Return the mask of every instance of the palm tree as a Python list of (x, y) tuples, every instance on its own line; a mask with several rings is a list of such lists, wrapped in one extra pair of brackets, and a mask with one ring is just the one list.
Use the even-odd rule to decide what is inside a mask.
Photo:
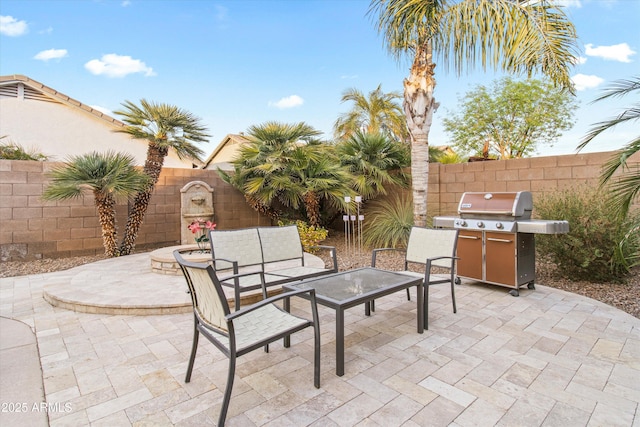
[(409, 148), (406, 144), (392, 140), (383, 134), (375, 133), (364, 133), (357, 131), (347, 139), (337, 144), (336, 149), (341, 162), (348, 167), (355, 179), (355, 191), (365, 199), (371, 199), (380, 194), (387, 194), (386, 185), (394, 185), (406, 187), (408, 178), (402, 169), (410, 165), (410, 155)]
[(117, 132), (127, 133), (135, 139), (143, 139), (148, 141), (147, 155), (143, 170), (150, 178), (148, 186), (136, 195), (129, 213), (124, 235), (120, 247), (120, 255), (128, 255), (133, 251), (138, 232), (148, 207), (151, 196), (160, 176), (164, 161), (170, 150), (174, 150), (179, 158), (200, 159), (204, 152), (193, 143), (206, 142), (209, 135), (206, 128), (200, 124), (200, 119), (188, 112), (175, 106), (164, 104), (158, 104), (141, 99), (139, 107), (128, 100), (122, 104), (125, 109), (114, 112), (122, 117), (125, 126)]
[[(616, 171), (626, 169), (626, 173), (619, 179), (613, 183), (611, 196), (615, 207), (622, 215), (626, 216), (633, 202), (640, 193), (640, 169), (631, 170), (627, 169), (627, 160), (636, 153), (640, 151), (640, 134), (637, 135), (605, 164), (601, 177), (601, 185), (604, 185), (610, 181)], [(636, 103), (614, 118), (602, 122), (596, 123), (580, 144), (578, 150), (582, 149), (595, 138), (603, 132), (613, 128), (619, 124), (634, 122), (640, 120), (640, 103)], [(621, 97), (640, 90), (640, 74), (628, 80), (620, 80), (613, 83), (609, 88), (605, 89), (605, 93), (597, 98), (593, 102), (615, 97)]]
[(264, 124), (250, 127), (246, 137), (251, 142), (241, 148), (237, 158), (232, 161), (235, 170), (232, 174), (219, 170), (221, 178), (242, 192), (253, 208), (276, 219), (280, 216), (273, 205), (277, 202), (296, 211), (304, 206), (309, 225), (319, 225), (321, 205), (323, 201), (335, 206), (348, 190), (347, 184), (351, 182), (350, 177), (328, 146), (320, 142), (317, 138), (321, 133), (303, 122), (291, 125), (274, 122), (268, 122)]
[(116, 217), (115, 205), (118, 198), (128, 198), (147, 187), (149, 177), (135, 167), (133, 156), (110, 151), (104, 154), (96, 152), (72, 157), (63, 165), (55, 167), (50, 172), (52, 180), (45, 189), (42, 197), (46, 200), (63, 200), (81, 197), (87, 192), (93, 193), (102, 230), (103, 245), (107, 256), (114, 257), (119, 255), (117, 244)]
[(401, 94), (397, 92), (383, 93), (380, 84), (375, 90), (370, 92), (367, 97), (359, 90), (352, 88), (345, 91), (342, 96), (341, 102), (353, 101), (354, 105), (350, 111), (342, 114), (336, 121), (334, 125), (335, 138), (340, 140), (348, 138), (356, 132), (381, 133), (399, 141), (407, 141), (408, 134), (404, 114), (401, 107), (395, 100), (401, 99)]
[(575, 29), (557, 3), (550, 0), (528, 1), (514, 0), (372, 0), (369, 13), (378, 13), (378, 29), (383, 34), (389, 50), (398, 58), (408, 53), (414, 56), (409, 76), (404, 81), (404, 110), (412, 144), (411, 168), (415, 225), (426, 225), (429, 158), (429, 135), (434, 113), (439, 104), (435, 101), (434, 54), (440, 57), (446, 69), (451, 66), (459, 76), (464, 68), (472, 69), (478, 60), (484, 69), (488, 66), (507, 72), (531, 75), (537, 71), (547, 75), (554, 83), (571, 90), (569, 66), (575, 63), (577, 53)]
[(273, 206), (273, 201), (281, 198), (285, 200), (296, 200), (302, 189), (287, 176), (287, 168), (294, 162), (292, 157), (296, 152), (297, 144), (314, 144), (321, 133), (303, 122), (295, 124), (284, 124), (276, 122), (267, 122), (261, 125), (256, 125), (249, 128), (246, 136), (250, 143), (241, 147), (235, 160), (231, 162), (234, 167), (234, 174), (229, 174), (219, 169), (221, 178), (232, 185), (244, 194), (248, 202), (255, 210), (268, 215), (273, 219), (277, 219), (279, 214)]
[[(295, 176), (294, 180), (299, 182), (302, 192), (300, 203), (295, 202), (290, 206), (294, 207), (300, 204), (304, 206), (306, 217), (309, 224), (317, 227), (323, 225), (323, 219), (320, 212), (331, 210), (335, 211), (343, 207), (344, 195), (350, 193), (350, 185), (352, 181), (352, 176), (345, 167), (341, 165), (333, 147), (321, 145), (319, 146), (311, 146), (300, 150), (299, 163), (293, 168), (291, 176)], [(309, 155), (309, 151), (315, 151), (321, 156)]]

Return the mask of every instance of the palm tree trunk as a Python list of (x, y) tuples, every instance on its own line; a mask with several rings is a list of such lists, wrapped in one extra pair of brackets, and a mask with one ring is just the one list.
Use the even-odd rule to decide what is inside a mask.
[(303, 195), (307, 217), (311, 226), (320, 227), (320, 206), (317, 194), (312, 191), (310, 191)]
[(115, 208), (115, 199), (109, 194), (105, 194), (95, 191), (94, 194), (95, 201), (98, 211), (99, 221), (101, 225), (102, 231), (103, 244), (106, 256), (110, 257), (114, 257), (118, 256), (118, 251), (116, 239), (116, 232), (115, 223), (116, 219)]
[(136, 195), (129, 213), (123, 239), (119, 248), (120, 255), (128, 255), (132, 253), (135, 247), (135, 243), (141, 225), (142, 225), (154, 188), (158, 181), (168, 149), (157, 145), (150, 141), (147, 152), (147, 156), (143, 170), (151, 179), (147, 188)]
[(267, 216), (273, 220), (277, 220), (279, 217), (279, 213), (274, 209), (270, 206), (265, 205), (252, 196), (245, 193), (245, 199), (252, 209), (262, 214)]
[(404, 108), (411, 140), (411, 167), (414, 210), (414, 226), (426, 226), (427, 214), (428, 181), (429, 165), (429, 147), (428, 136), (433, 118), (433, 114), (437, 109), (439, 104), (435, 102), (433, 95), (436, 83), (434, 77), (434, 71), (435, 65), (432, 60), (432, 51), (431, 42), (429, 41), (416, 47), (416, 52), (409, 76), (404, 82)]

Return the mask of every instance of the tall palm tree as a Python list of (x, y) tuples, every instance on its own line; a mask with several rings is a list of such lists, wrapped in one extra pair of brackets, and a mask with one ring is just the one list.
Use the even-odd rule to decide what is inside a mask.
[(285, 206), (297, 210), (304, 206), (308, 220), (311, 225), (320, 225), (320, 207), (323, 200), (333, 205), (346, 193), (346, 184), (350, 182), (349, 176), (329, 149), (316, 138), (322, 133), (303, 122), (295, 124), (284, 124), (276, 122), (267, 123), (250, 127), (246, 136), (250, 142), (241, 148), (237, 158), (232, 161), (235, 173), (228, 173), (219, 170), (221, 178), (232, 185), (243, 193), (252, 207), (275, 218), (279, 215), (274, 206), (276, 201)]
[[(626, 216), (633, 202), (640, 193), (640, 169), (631, 170), (627, 168), (627, 161), (631, 156), (640, 151), (640, 133), (618, 152), (612, 156), (606, 164), (601, 175), (601, 184), (604, 185), (610, 181), (617, 170), (627, 170), (612, 186), (612, 198), (614, 205), (622, 215)], [(616, 117), (602, 122), (596, 123), (580, 144), (578, 150), (582, 149), (595, 138), (602, 133), (613, 128), (619, 124), (634, 122), (640, 120), (640, 103), (636, 103), (621, 113)], [(620, 97), (636, 92), (640, 93), (640, 74), (627, 80), (620, 80), (613, 83), (610, 87), (606, 88), (604, 94), (594, 100), (596, 102), (615, 97)]]
[(441, 59), (447, 69), (450, 65), (459, 76), (463, 69), (472, 69), (478, 61), (485, 68), (490, 67), (512, 73), (523, 73), (529, 75), (540, 72), (562, 87), (572, 89), (569, 68), (577, 56), (576, 31), (556, 1), (547, 0), (372, 0), (369, 13), (378, 14), (378, 29), (384, 36), (388, 48), (398, 59), (409, 53), (414, 58), (409, 75), (404, 81), (404, 108), (412, 146), (411, 169), (415, 225), (426, 225), (429, 158), (429, 135), (434, 113), (439, 105), (434, 99), (435, 79), (434, 54)]
[(334, 135), (338, 140), (347, 138), (359, 131), (369, 133), (381, 133), (400, 141), (407, 141), (408, 135), (404, 114), (400, 105), (396, 100), (402, 99), (402, 95), (398, 92), (383, 93), (380, 85), (374, 90), (368, 93), (368, 97), (355, 88), (347, 89), (342, 95), (341, 102), (353, 101), (353, 105), (351, 110), (341, 115), (334, 124)]
[(119, 255), (117, 244), (116, 215), (115, 205), (118, 198), (128, 198), (147, 187), (149, 177), (134, 166), (134, 156), (110, 151), (106, 153), (94, 152), (69, 158), (64, 165), (54, 167), (50, 173), (52, 181), (47, 186), (43, 194), (43, 200), (62, 200), (82, 197), (87, 191), (93, 194), (102, 230), (103, 245), (107, 256), (114, 257)]
[(150, 178), (148, 186), (136, 195), (129, 213), (124, 235), (120, 247), (120, 255), (128, 255), (133, 251), (138, 232), (147, 210), (152, 193), (157, 183), (166, 157), (170, 150), (174, 150), (179, 158), (200, 159), (204, 152), (193, 143), (206, 142), (210, 136), (207, 132), (207, 128), (200, 124), (200, 119), (189, 112), (172, 105), (149, 102), (142, 98), (139, 106), (129, 101), (123, 102), (123, 109), (114, 112), (122, 117), (125, 126), (117, 132), (127, 133), (135, 139), (145, 139), (148, 143), (147, 154), (143, 170)]
[(380, 133), (365, 133), (358, 131), (346, 140), (339, 142), (336, 147), (338, 155), (342, 164), (348, 167), (355, 179), (355, 191), (365, 199), (371, 199), (380, 194), (387, 194), (386, 185), (407, 186), (408, 178), (402, 169), (410, 165), (410, 153), (407, 144), (395, 141)]

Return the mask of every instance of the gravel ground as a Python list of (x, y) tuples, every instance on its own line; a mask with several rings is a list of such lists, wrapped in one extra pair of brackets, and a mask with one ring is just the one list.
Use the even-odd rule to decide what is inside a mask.
[[(640, 319), (640, 269), (636, 269), (635, 273), (625, 284), (605, 283), (576, 282), (560, 278), (555, 272), (555, 265), (538, 260), (536, 267), (537, 284), (556, 288), (586, 296), (618, 308)], [(0, 277), (12, 277), (30, 274), (37, 274), (65, 270), (80, 265), (104, 259), (105, 255), (96, 255), (54, 259), (48, 259), (26, 262), (0, 262)], [(337, 250), (339, 269), (342, 271), (371, 265), (371, 251), (363, 249), (361, 254), (353, 253), (348, 257), (343, 233), (333, 232), (329, 238), (321, 243), (325, 245), (335, 246)], [(391, 252), (386, 252), (377, 258), (377, 267), (391, 270), (402, 268), (403, 260), (402, 254)], [(323, 253), (317, 254), (326, 259)], [(350, 252), (358, 252), (354, 250)], [(419, 269), (415, 271), (423, 271)]]

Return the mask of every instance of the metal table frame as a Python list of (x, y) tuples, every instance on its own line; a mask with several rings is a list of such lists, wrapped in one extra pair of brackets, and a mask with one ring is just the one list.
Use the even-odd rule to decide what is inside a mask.
[[(369, 317), (374, 300), (386, 295), (394, 293), (415, 286), (417, 287), (417, 332), (423, 334), (426, 320), (425, 316), (426, 312), (424, 305), (424, 286), (422, 278), (413, 277), (395, 272), (366, 267), (293, 283), (284, 284), (282, 288), (286, 291), (312, 288), (316, 289), (316, 299), (317, 303), (336, 310), (336, 375), (344, 376), (344, 310), (358, 305), (365, 304), (365, 314)], [(347, 283), (353, 282), (357, 279), (362, 279), (362, 275), (370, 275), (372, 270), (377, 276), (394, 279), (391, 283), (374, 284), (372, 288), (360, 293), (357, 289), (348, 292), (349, 296), (337, 299), (330, 294), (331, 290), (326, 288), (335, 283), (336, 278), (340, 278)], [(285, 310), (290, 311), (290, 302), (286, 298), (283, 303)], [(285, 346), (289, 346), (289, 340), (285, 337)]]

